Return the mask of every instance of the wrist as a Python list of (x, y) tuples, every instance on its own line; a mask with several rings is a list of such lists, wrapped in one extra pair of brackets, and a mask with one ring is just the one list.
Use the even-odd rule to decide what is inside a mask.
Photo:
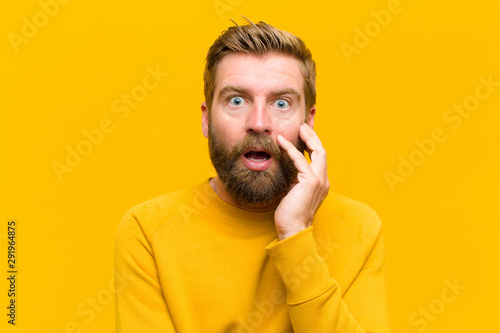
[(278, 235), (279, 241), (283, 240), (296, 234), (306, 229), (306, 227), (297, 227), (297, 228), (285, 230), (282, 230), (278, 231)]

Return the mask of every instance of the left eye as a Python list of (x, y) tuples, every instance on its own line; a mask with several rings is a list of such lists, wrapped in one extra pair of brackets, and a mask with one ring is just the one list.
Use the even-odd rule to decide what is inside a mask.
[(278, 100), (274, 103), (278, 109), (284, 109), (288, 107), (289, 105), (289, 103), (285, 100)]

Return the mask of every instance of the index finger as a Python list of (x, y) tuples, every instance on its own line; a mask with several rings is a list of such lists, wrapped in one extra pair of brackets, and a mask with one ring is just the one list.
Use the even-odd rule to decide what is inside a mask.
[(278, 134), (277, 139), (278, 144), (284, 149), (286, 150), (290, 158), (293, 162), (298, 171), (303, 173), (307, 173), (311, 171), (309, 164), (303, 154), (289, 141), (282, 136), (283, 135)]
[(311, 160), (311, 164), (310, 166), (316, 175), (320, 176), (327, 177), (327, 166), (326, 151), (323, 146), (318, 136), (314, 130), (304, 123), (302, 124), (300, 129), (299, 134), (301, 138), (310, 150), (308, 150)]

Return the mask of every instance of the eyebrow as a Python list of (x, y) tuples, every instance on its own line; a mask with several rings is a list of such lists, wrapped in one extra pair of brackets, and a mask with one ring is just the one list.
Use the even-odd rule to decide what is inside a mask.
[[(218, 95), (218, 99), (220, 99), (227, 93), (232, 91), (237, 92), (243, 94), (248, 94), (248, 90), (234, 85), (228, 85), (224, 87), (223, 87), (219, 93)], [(291, 88), (285, 88), (280, 90), (274, 91), (271, 94), (274, 96), (286, 95), (287, 94), (295, 96), (300, 103), (301, 97), (300, 95), (295, 89)]]

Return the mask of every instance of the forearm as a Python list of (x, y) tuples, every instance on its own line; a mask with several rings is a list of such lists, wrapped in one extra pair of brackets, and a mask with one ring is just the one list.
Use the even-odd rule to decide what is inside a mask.
[[(380, 287), (380, 283), (383, 283), (383, 271), (378, 271), (373, 275), (368, 270), (359, 275), (351, 285), (350, 289), (342, 299), (342, 290), (335, 278), (331, 277), (327, 264), (317, 252), (317, 246), (312, 233), (312, 226), (280, 242), (276, 240), (267, 246), (266, 249), (282, 278), (286, 288), (290, 317), (295, 332), (350, 332), (354, 333), (369, 332), (389, 332), (385, 310), (385, 293), (372, 289)], [(355, 305), (356, 312), (351, 311), (346, 300)], [(369, 287), (372, 281), (374, 287)], [(383, 309), (379, 312), (377, 308)]]

